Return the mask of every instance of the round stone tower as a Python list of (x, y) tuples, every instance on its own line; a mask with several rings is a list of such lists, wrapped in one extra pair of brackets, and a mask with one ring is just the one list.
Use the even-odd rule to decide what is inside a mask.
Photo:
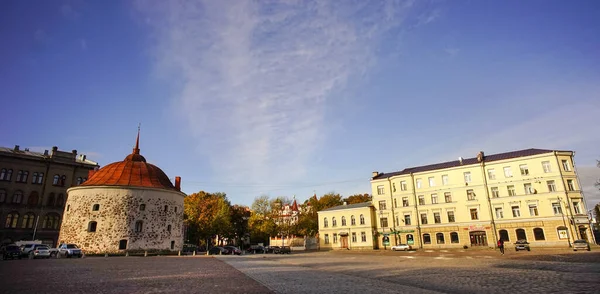
[(183, 206), (185, 194), (180, 191), (180, 177), (175, 177), (175, 187), (165, 173), (158, 167), (150, 163), (139, 153), (139, 129), (134, 151), (122, 161), (110, 164), (97, 171), (91, 171), (87, 181), (78, 186), (67, 190), (68, 196), (59, 237), (60, 243), (75, 243), (87, 253), (95, 253), (116, 252), (124, 250), (180, 250), (183, 246)]

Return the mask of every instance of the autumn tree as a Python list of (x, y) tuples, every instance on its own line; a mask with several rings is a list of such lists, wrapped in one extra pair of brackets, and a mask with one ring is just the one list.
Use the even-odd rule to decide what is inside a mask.
[(205, 242), (208, 246), (211, 239), (217, 236), (229, 236), (232, 229), (230, 214), (230, 203), (225, 193), (208, 193), (204, 191), (199, 192), (191, 194), (184, 199), (184, 210), (185, 220), (187, 227), (187, 237), (190, 242), (200, 245)]
[(276, 233), (276, 225), (273, 217), (272, 206), (273, 205), (271, 199), (265, 195), (256, 197), (252, 205), (252, 211), (248, 222), (251, 241), (253, 243), (268, 243), (269, 237)]
[(342, 198), (338, 193), (331, 192), (322, 196), (318, 199), (313, 197), (307, 200), (303, 205), (303, 213), (299, 215), (298, 228), (299, 234), (312, 237), (318, 233), (318, 211), (333, 207), (338, 206), (343, 204)]
[(358, 194), (352, 195), (342, 200), (348, 204), (352, 204), (368, 202), (372, 200), (372, 196), (368, 194), (364, 193), (366, 194)]

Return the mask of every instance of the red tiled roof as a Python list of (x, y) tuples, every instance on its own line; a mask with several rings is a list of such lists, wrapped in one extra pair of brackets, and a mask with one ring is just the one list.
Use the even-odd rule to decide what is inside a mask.
[(165, 173), (158, 167), (152, 164), (146, 162), (145, 158), (139, 154), (139, 134), (136, 142), (136, 146), (133, 150), (132, 154), (128, 155), (123, 161), (111, 163), (97, 171), (86, 181), (79, 186), (122, 186), (145, 187), (173, 190), (177, 191)]
[[(462, 160), (462, 163), (458, 160), (434, 164), (422, 166), (407, 168), (401, 171), (388, 173), (382, 173), (372, 178), (375, 180), (400, 175), (429, 171), (468, 165), (479, 163), (476, 157), (473, 158), (466, 158)], [(538, 149), (531, 148), (529, 149), (489, 155), (484, 155), (484, 161), (489, 162), (535, 155), (555, 152), (554, 150)]]

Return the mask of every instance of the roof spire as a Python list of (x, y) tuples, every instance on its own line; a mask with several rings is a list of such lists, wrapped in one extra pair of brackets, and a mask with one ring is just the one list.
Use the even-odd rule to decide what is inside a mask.
[(138, 131), (137, 135), (135, 148), (133, 150), (133, 154), (140, 154), (139, 144), (139, 140), (140, 132), (141, 123), (139, 123), (138, 126)]

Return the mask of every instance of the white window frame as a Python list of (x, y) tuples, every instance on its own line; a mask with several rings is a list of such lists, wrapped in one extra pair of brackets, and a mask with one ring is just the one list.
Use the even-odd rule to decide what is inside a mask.
[(529, 170), (527, 164), (521, 164), (523, 165), (519, 165), (520, 172), (522, 176), (530, 175), (529, 174)]
[(434, 177), (430, 177), (428, 178), (429, 186), (430, 187), (435, 187), (435, 179)]
[(407, 189), (407, 185), (406, 181), (401, 181), (400, 184), (401, 191), (406, 191)]
[(503, 208), (501, 207), (495, 207), (495, 212), (497, 220), (498, 219), (502, 219), (504, 218), (503, 213)]
[(551, 166), (550, 161), (543, 161), (542, 164), (543, 169), (544, 173), (549, 173), (553, 170), (551, 170)]
[(487, 171), (488, 175), (488, 179), (491, 180), (496, 180), (496, 176), (495, 169), (488, 169)]
[[(518, 195), (516, 193), (515, 186), (513, 185), (508, 185), (507, 187), (507, 191), (509, 196), (514, 196)], [(511, 188), (512, 186), (512, 189)], [(512, 194), (511, 192), (512, 191)]]
[(513, 217), (520, 217), (520, 206), (516, 205), (515, 206), (511, 206), (511, 209)]
[(556, 215), (562, 215), (562, 207), (561, 203), (557, 202), (553, 202), (555, 203), (552, 203), (552, 208), (555, 216)]
[(512, 171), (510, 166), (508, 166), (503, 168), (504, 174), (506, 178), (510, 178), (513, 177)]
[(438, 204), (438, 197), (436, 193), (432, 194), (431, 195), (431, 203), (434, 204)]
[(567, 171), (571, 171), (571, 166), (568, 160), (562, 160), (561, 162), (564, 170)]
[(470, 183), (472, 180), (471, 173), (469, 172), (464, 172), (463, 175), (464, 175), (464, 179), (466, 183)]
[(530, 216), (539, 216), (539, 212), (537, 204), (529, 204), (528, 206), (529, 208)]
[(378, 195), (383, 195), (385, 194), (385, 190), (383, 185), (378, 185), (377, 187), (377, 191)]
[(499, 188), (497, 187), (491, 187), (491, 192), (492, 198), (498, 198), (500, 197)]
[(572, 179), (568, 179), (567, 181), (567, 185), (568, 191), (575, 191), (575, 185), (573, 180)]
[(442, 175), (442, 184), (444, 185), (448, 185), (449, 181), (448, 175)]
[(531, 183), (524, 183), (524, 190), (526, 195), (533, 194), (533, 187)]
[(422, 187), (422, 181), (419, 177), (417, 180), (416, 178), (416, 188), (419, 189)]

